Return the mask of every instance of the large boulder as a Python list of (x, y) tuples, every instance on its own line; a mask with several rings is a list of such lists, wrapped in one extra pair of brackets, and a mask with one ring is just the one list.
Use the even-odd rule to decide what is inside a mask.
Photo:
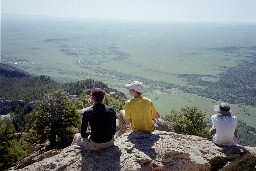
[[(115, 146), (101, 151), (93, 151), (85, 150), (76, 146), (70, 146), (53, 156), (42, 159), (27, 166), (19, 167), (20, 170), (86, 170), (112, 170), (110, 171), (119, 170), (146, 170), (194, 171), (221, 170), (225, 171), (242, 170), (256, 170), (256, 147), (251, 147), (239, 146), (219, 147), (217, 146), (207, 139), (196, 136), (177, 134), (173, 132), (160, 131), (156, 130), (151, 134), (147, 134), (139, 132), (135, 133), (130, 133), (128, 132), (122, 135), (115, 140)], [(10, 169), (10, 170), (14, 170), (18, 169), (17, 166)]]

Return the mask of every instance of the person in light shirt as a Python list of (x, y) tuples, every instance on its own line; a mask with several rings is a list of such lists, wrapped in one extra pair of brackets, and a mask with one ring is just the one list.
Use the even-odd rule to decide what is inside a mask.
[(217, 145), (223, 146), (228, 145), (236, 145), (237, 143), (237, 128), (236, 130), (237, 124), (237, 117), (232, 115), (231, 110), (229, 104), (225, 103), (221, 103), (220, 105), (215, 105), (214, 108), (214, 110), (218, 113), (211, 116), (212, 123), (212, 127), (209, 131), (209, 136), (212, 137), (212, 141)]

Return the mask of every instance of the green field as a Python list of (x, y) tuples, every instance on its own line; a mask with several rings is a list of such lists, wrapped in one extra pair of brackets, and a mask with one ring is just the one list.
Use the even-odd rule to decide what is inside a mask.
[[(68, 82), (91, 78), (105, 82), (111, 87), (128, 94), (124, 87), (125, 84), (134, 80), (141, 80), (146, 86), (146, 90), (145, 95), (152, 99), (160, 113), (164, 115), (173, 109), (179, 110), (181, 107), (190, 106), (197, 106), (206, 113), (208, 118), (214, 113), (213, 106), (219, 102), (210, 98), (201, 97), (194, 93), (185, 93), (184, 88), (200, 88), (200, 85), (191, 85), (187, 80), (179, 75), (188, 73), (188, 77), (193, 74), (202, 75), (202, 80), (206, 74), (209, 82), (214, 82), (218, 81), (217, 76), (246, 61), (254, 61), (256, 57), (255, 55), (256, 37), (256, 25), (233, 24), (217, 23), (172, 23), (150, 22), (89, 20), (67, 19), (22, 16), (2, 15), (2, 23), (1, 62), (11, 64), (36, 75), (48, 75), (61, 82)], [(232, 104), (233, 112), (237, 116), (248, 125), (256, 128), (256, 106), (241, 104)]]

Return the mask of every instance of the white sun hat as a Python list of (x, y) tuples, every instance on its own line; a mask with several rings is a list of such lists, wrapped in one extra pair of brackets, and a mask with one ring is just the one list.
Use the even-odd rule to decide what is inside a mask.
[(128, 90), (132, 90), (132, 89), (140, 93), (143, 93), (144, 89), (144, 86), (141, 82), (137, 81), (133, 81), (132, 83), (128, 84), (125, 85), (125, 86)]

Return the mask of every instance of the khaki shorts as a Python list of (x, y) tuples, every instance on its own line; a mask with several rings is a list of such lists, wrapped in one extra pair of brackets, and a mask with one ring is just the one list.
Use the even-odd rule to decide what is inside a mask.
[(114, 139), (111, 140), (111, 141), (104, 143), (96, 143), (91, 140), (90, 136), (87, 138), (82, 138), (80, 133), (79, 133), (75, 135), (76, 143), (77, 145), (82, 147), (86, 149), (93, 150), (98, 150), (102, 149), (109, 148), (114, 145)]

